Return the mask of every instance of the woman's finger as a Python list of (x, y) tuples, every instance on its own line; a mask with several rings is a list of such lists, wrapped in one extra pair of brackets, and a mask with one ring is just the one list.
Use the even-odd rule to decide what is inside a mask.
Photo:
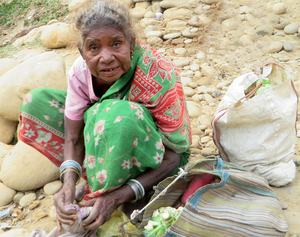
[(83, 225), (84, 226), (86, 226), (90, 224), (99, 216), (100, 216), (100, 214), (98, 208), (97, 208), (94, 206), (89, 215), (85, 220), (84, 218)]
[(84, 202), (80, 202), (78, 205), (81, 207), (86, 207), (93, 206), (96, 200), (94, 199), (90, 200)]
[(104, 217), (101, 215), (99, 215), (95, 220), (95, 221), (90, 224), (86, 225), (85, 228), (89, 230), (97, 230), (97, 228), (103, 224), (104, 224), (105, 220), (104, 222)]
[(57, 222), (57, 226), (58, 232), (60, 232), (62, 228), (61, 225), (60, 221), (57, 219), (56, 222)]
[(77, 219), (78, 218), (76, 214), (76, 212), (71, 215), (65, 214), (58, 209), (56, 209), (57, 214), (58, 218), (59, 216), (61, 221), (62, 220), (63, 223), (66, 223)]

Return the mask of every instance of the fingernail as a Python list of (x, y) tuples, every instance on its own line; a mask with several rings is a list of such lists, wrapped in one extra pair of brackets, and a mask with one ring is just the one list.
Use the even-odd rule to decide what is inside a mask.
[(69, 222), (70, 226), (71, 225), (75, 224), (73, 222)]
[(77, 217), (73, 217), (74, 221), (75, 220), (79, 217), (75, 216)]
[(87, 225), (83, 223), (82, 226), (85, 227)]

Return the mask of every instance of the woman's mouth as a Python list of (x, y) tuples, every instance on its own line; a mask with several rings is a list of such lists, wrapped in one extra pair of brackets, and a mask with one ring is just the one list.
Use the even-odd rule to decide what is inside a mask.
[(100, 70), (100, 73), (112, 73), (118, 69), (119, 67), (120, 66), (112, 68), (106, 69), (104, 69)]

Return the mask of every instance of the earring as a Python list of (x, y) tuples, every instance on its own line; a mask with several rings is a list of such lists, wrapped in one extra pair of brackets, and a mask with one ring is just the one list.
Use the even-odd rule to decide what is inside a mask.
[(134, 51), (132, 50), (131, 49), (130, 54), (131, 60), (133, 57)]

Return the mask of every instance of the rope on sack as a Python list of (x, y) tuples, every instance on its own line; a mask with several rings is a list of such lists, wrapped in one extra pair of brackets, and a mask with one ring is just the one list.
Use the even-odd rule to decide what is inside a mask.
[(178, 176), (161, 192), (151, 201), (145, 206), (140, 210), (134, 210), (130, 217), (130, 220), (127, 221), (119, 225), (119, 229), (122, 233), (122, 235), (123, 237), (127, 235), (126, 234), (123, 228), (124, 225), (130, 222), (140, 214), (149, 206), (157, 200), (160, 196), (164, 195), (171, 186), (179, 179), (185, 175), (189, 173), (188, 172), (181, 168), (179, 168)]

